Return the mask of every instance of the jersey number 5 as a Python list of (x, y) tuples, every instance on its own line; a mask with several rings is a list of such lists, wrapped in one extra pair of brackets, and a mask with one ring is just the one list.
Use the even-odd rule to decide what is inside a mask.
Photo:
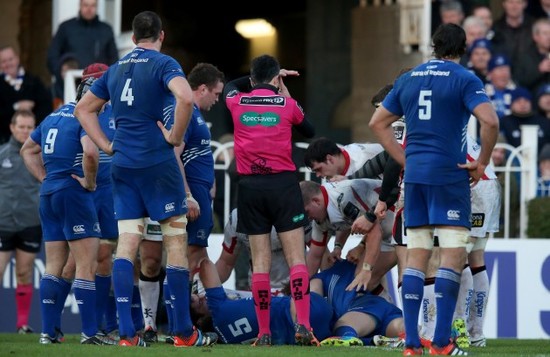
[(120, 97), (120, 101), (123, 102), (127, 102), (127, 106), (132, 106), (132, 104), (134, 100), (133, 91), (130, 85), (131, 85), (131, 78), (128, 78), (126, 81)]
[(230, 330), (234, 337), (241, 335), (244, 333), (248, 333), (252, 331), (252, 328), (247, 318), (243, 318), (236, 320), (233, 324), (228, 325), (229, 330)]
[(421, 90), (419, 94), (418, 105), (419, 105), (418, 116), (420, 120), (430, 120), (431, 118), (431, 112), (432, 100), (431, 102), (432, 91), (430, 90)]

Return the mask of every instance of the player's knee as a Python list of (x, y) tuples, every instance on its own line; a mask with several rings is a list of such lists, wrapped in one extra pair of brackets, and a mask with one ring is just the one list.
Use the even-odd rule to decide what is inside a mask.
[(433, 232), (431, 228), (408, 228), (407, 231), (407, 248), (410, 249), (418, 248), (422, 249), (433, 250)]
[(439, 239), (439, 244), (441, 248), (466, 248), (469, 238), (469, 231), (465, 229), (441, 228), (436, 228), (436, 234)]
[(161, 230), (163, 235), (167, 237), (181, 235), (185, 233), (186, 226), (187, 222), (187, 218), (183, 215), (174, 220), (163, 223), (160, 223)]
[(117, 224), (118, 224), (118, 230), (120, 235), (125, 234), (129, 234), (142, 235), (144, 230), (144, 219), (142, 218), (138, 218), (140, 219), (135, 219), (119, 220)]
[(488, 239), (486, 238), (477, 238), (474, 243), (473, 246), (472, 251), (485, 251)]

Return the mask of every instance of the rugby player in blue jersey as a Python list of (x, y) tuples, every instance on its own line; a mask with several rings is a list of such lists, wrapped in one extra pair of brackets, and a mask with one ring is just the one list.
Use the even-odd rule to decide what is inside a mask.
[[(418, 355), (423, 353), (417, 326), (419, 309), (422, 301), (425, 273), (433, 245), (433, 236), (438, 235), (441, 249), (441, 265), (436, 275), (435, 290), (437, 297), (437, 323), (430, 355), (468, 355), (450, 340), (451, 326), (459, 289), (461, 274), (466, 258), (466, 246), (469, 236), (471, 207), (469, 183), (475, 184), (483, 175), (498, 135), (498, 118), (478, 78), (457, 63), (465, 50), (465, 33), (461, 27), (453, 24), (443, 24), (435, 32), (432, 39), (435, 58), (400, 76), (395, 82), (394, 87), (374, 114), (369, 125), (387, 151), (405, 168), (405, 221), (408, 239), (407, 267), (403, 275), (402, 293), (406, 335), (404, 355)], [(478, 159), (470, 162), (466, 160), (467, 148), (466, 139), (468, 119), (472, 113), (479, 120), (481, 129), (481, 151)], [(407, 131), (405, 152), (395, 139), (391, 124), (403, 116), (405, 117)]]
[[(62, 271), (67, 261), (70, 249), (76, 265), (75, 279), (72, 285), (79, 309), (82, 323), (81, 344), (109, 345), (116, 344), (110, 338), (97, 334), (98, 330), (96, 315), (96, 286), (95, 279), (99, 241), (102, 235), (94, 200), (95, 191), (97, 187), (96, 175), (98, 171), (99, 153), (97, 147), (86, 134), (73, 114), (75, 103), (71, 102), (49, 115), (31, 135), (20, 150), (28, 170), (42, 183), (40, 194), (40, 214), (46, 250), (46, 268), (40, 283), (40, 291), (42, 322), (42, 332), (38, 341), (42, 344), (60, 343), (63, 337), (60, 328), (61, 315), (71, 284), (62, 278)], [(82, 90), (83, 84), (78, 89)]]
[[(155, 12), (145, 11), (135, 15), (132, 25), (133, 40), (137, 47), (111, 67), (92, 87), (75, 108), (76, 115), (90, 137), (105, 153), (113, 154), (112, 173), (115, 214), (118, 222), (119, 236), (116, 258), (113, 264), (113, 282), (119, 320), (120, 346), (146, 346), (145, 342), (136, 334), (131, 314), (134, 262), (143, 232), (144, 216), (160, 222), (167, 256), (167, 280), (171, 293), (172, 304), (176, 313), (174, 347), (212, 345), (218, 336), (208, 333), (204, 334), (192, 325), (189, 310), (189, 275), (187, 255), (187, 241), (185, 233), (187, 220), (185, 216), (187, 208), (183, 179), (174, 154), (174, 147), (182, 144), (184, 133), (192, 114), (192, 92), (181, 67), (172, 57), (159, 53), (165, 36), (159, 16)], [(116, 127), (115, 135), (112, 143), (102, 132), (98, 122), (97, 111), (110, 99)], [(173, 125), (163, 122), (166, 114), (173, 112)]]

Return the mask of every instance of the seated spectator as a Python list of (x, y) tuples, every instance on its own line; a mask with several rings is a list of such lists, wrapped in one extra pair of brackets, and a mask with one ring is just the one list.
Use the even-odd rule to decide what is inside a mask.
[(481, 19), (485, 23), (486, 27), (488, 30), (486, 36), (487, 39), (492, 40), (494, 36), (494, 32), (492, 28), (493, 26), (493, 16), (492, 11), (489, 6), (481, 4), (474, 6), (472, 10), (472, 15)]
[(537, 92), (537, 105), (539, 113), (540, 114), (544, 117), (550, 120), (550, 83), (547, 83), (539, 88)]
[(511, 66), (508, 58), (505, 55), (497, 54), (492, 56), (488, 63), (488, 76), (489, 82), (485, 86), (485, 90), (495, 109), (500, 120), (507, 115), (511, 114), (510, 106), (511, 104), (511, 92), (517, 87), (511, 78)]
[(464, 11), (461, 2), (454, 0), (449, 0), (441, 3), (439, 10), (440, 10), (440, 16), (442, 24), (446, 24), (450, 23), (455, 24), (461, 26), (464, 19)]
[(522, 55), (517, 57), (517, 62), (514, 62), (514, 76), (518, 85), (525, 87), (534, 95), (538, 87), (544, 83), (550, 82), (550, 19), (538, 19), (533, 26), (532, 34), (533, 42)]
[[(460, 25), (464, 18), (464, 14), (469, 13), (469, 6), (471, 2), (467, 0), (432, 0), (431, 3), (432, 10), (431, 17), (431, 30), (433, 34), (440, 25), (444, 23), (454, 23)], [(460, 17), (460, 20), (454, 20), (458, 17)]]
[[(464, 21), (462, 26), (466, 34), (466, 47), (471, 48), (475, 40), (487, 38), (486, 36), (488, 29), (485, 24), (481, 19), (474, 16), (468, 16)], [(469, 56), (467, 51), (460, 59), (460, 64), (466, 67), (468, 67)]]
[(494, 52), (504, 54), (510, 60), (513, 65), (517, 64), (518, 57), (523, 55), (532, 42), (532, 28), (534, 20), (530, 15), (525, 13), (525, 9), (527, 5), (527, 0), (503, 0), (502, 3), (504, 13), (501, 18), (495, 21), (493, 28), (495, 34), (492, 40)]
[(2, 72), (0, 82), (0, 143), (6, 142), (9, 138), (11, 133), (9, 128), (11, 119), (17, 110), (23, 110), (32, 111), (35, 115), (37, 124), (48, 115), (52, 112), (52, 101), (51, 96), (39, 77), (29, 73), (20, 65), (20, 59), (14, 48), (10, 46), (0, 47), (0, 68)]
[(537, 197), (550, 197), (550, 144), (546, 144), (543, 148), (539, 154), (538, 161), (538, 166), (539, 172), (538, 174)]
[(545, 144), (550, 143), (550, 121), (549, 121), (538, 114), (533, 112), (532, 103), (532, 97), (529, 91), (525, 88), (521, 87), (517, 87), (511, 94), (512, 98), (511, 111), (512, 113), (502, 119), (500, 129), (509, 144), (515, 147), (522, 145), (521, 130), (521, 125), (539, 125), (538, 136), (539, 145), (538, 146), (538, 151), (539, 153)]
[(488, 65), (491, 58), (491, 44), (489, 40), (483, 38), (475, 40), (468, 50), (469, 59), (467, 68), (471, 71), (481, 80), (484, 85), (488, 83), (489, 81), (487, 77), (488, 75)]

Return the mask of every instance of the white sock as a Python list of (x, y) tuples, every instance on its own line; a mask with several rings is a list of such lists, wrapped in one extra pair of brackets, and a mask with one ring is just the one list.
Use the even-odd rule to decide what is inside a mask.
[(457, 299), (457, 303), (454, 314), (453, 320), (459, 319), (463, 319), (467, 326), (468, 315), (469, 317), (470, 304), (473, 294), (473, 286), (472, 273), (469, 266), (468, 266), (462, 271), (459, 292)]
[(155, 331), (157, 331), (156, 321), (158, 301), (160, 292), (160, 286), (159, 281), (145, 281), (140, 278), (139, 283), (139, 289), (141, 298), (142, 310), (145, 325), (145, 329), (151, 327)]
[(471, 338), (474, 340), (484, 337), (483, 328), (489, 294), (489, 280), (487, 272), (484, 268), (483, 270), (478, 272), (473, 275), (473, 282), (474, 292), (471, 300), (469, 320), (468, 321), (468, 327)]
[(436, 283), (432, 282), (427, 285), (424, 285), (424, 294), (421, 308), (419, 317), (420, 333), (420, 337), (425, 338), (423, 339), (433, 340), (435, 330), (436, 320), (436, 309), (435, 288), (435, 284)]

